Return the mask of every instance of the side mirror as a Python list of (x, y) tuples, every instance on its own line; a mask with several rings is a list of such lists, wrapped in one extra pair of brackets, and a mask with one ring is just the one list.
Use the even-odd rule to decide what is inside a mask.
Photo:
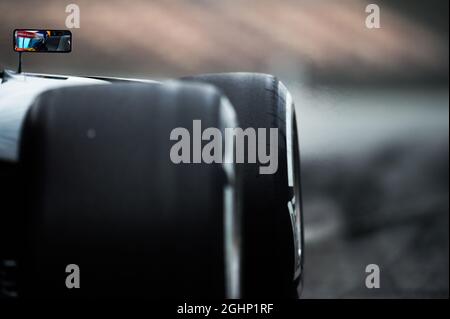
[(51, 52), (66, 53), (71, 52), (72, 46), (72, 33), (67, 30), (47, 30), (25, 29), (15, 29), (13, 35), (14, 51), (21, 53), (24, 52), (45, 52), (49, 53)]

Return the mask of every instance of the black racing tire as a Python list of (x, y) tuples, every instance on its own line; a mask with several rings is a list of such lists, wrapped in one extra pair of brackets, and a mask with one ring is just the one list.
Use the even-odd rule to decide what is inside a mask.
[(225, 73), (223, 74), (210, 74), (186, 77), (184, 80), (213, 84), (226, 95), (235, 108), (241, 128), (278, 128), (278, 170), (272, 175), (261, 175), (259, 171), (260, 163), (252, 164), (240, 164), (239, 172), (242, 172), (243, 194), (242, 201), (243, 227), (243, 297), (279, 297), (283, 298), (298, 297), (303, 271), (303, 227), (301, 202), (300, 171), (300, 159), (296, 117), (294, 105), (290, 94), (284, 85), (276, 77), (264, 74), (244, 73)]
[[(170, 151), (175, 142), (169, 139), (172, 129), (179, 127), (190, 129), (194, 119), (200, 119), (203, 127), (221, 128), (236, 125), (234, 111), (228, 101), (212, 86), (185, 83), (162, 84), (116, 84), (59, 88), (41, 93), (29, 111), (22, 129), (19, 160), (26, 190), (26, 202), (24, 238), (19, 266), (19, 296), (26, 298), (100, 298), (117, 297), (160, 298), (207, 298), (240, 297), (239, 286), (239, 212), (235, 206), (233, 165), (225, 167), (221, 164), (174, 164), (170, 158)], [(80, 288), (68, 289), (64, 283), (68, 274), (65, 270), (68, 264), (77, 264), (80, 270)]]

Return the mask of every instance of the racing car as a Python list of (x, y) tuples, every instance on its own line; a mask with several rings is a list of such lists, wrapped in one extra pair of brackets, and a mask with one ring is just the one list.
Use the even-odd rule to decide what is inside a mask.
[[(97, 298), (120, 297), (156, 298), (297, 298), (303, 275), (303, 228), (301, 202), (298, 126), (293, 99), (285, 86), (276, 76), (251, 73), (231, 73), (196, 75), (162, 81), (92, 76), (83, 77), (17, 72), (4, 69), (0, 75), (0, 186), (1, 202), (0, 257), (3, 269), (0, 281), (3, 298)], [(267, 152), (275, 154), (276, 168), (265, 173)], [(30, 30), (14, 30), (15, 43), (19, 43)], [(185, 137), (188, 147), (173, 148)], [(204, 130), (196, 132), (195, 124), (199, 122)], [(49, 34), (44, 30), (35, 30), (34, 34)], [(213, 139), (218, 147), (211, 148)], [(172, 155), (180, 159), (174, 162)]]

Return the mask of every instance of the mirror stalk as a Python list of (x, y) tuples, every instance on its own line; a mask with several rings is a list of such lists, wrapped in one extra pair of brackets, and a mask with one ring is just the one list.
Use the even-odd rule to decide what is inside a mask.
[(17, 72), (19, 75), (22, 71), (22, 52), (18, 52), (19, 58), (18, 64), (18, 68)]

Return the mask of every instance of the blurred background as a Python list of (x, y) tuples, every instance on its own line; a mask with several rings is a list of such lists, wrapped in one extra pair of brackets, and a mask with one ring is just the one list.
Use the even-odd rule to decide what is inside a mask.
[[(81, 28), (71, 30), (74, 37), (72, 54), (26, 54), (22, 65), (25, 72), (110, 76), (160, 79), (200, 73), (241, 71), (273, 73), (284, 82), (294, 96), (300, 128), (306, 247), (305, 277), (302, 298), (449, 298), (449, 106), (448, 73), (449, 69), (448, 0), (388, 0), (367, 1), (359, 0), (251, 0), (81, 1), (24, 1), (0, 0), (0, 68), (17, 69), (17, 56), (12, 49), (12, 31), (16, 28), (65, 29), (66, 6), (72, 2), (80, 6)], [(379, 265), (381, 272), (381, 289), (365, 288), (365, 266), (372, 263)], [(367, 3), (377, 3), (381, 11), (381, 29), (368, 29), (365, 25)]]

